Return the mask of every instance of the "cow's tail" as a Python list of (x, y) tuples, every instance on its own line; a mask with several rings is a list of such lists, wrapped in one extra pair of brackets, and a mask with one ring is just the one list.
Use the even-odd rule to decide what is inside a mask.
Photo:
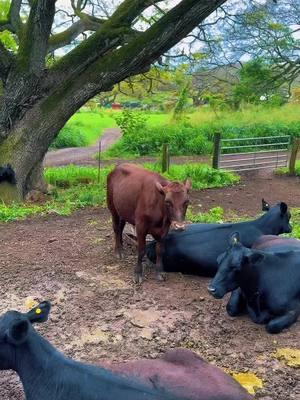
[(153, 263), (155, 264), (156, 262), (156, 241), (151, 241), (146, 247), (146, 255), (149, 260)]

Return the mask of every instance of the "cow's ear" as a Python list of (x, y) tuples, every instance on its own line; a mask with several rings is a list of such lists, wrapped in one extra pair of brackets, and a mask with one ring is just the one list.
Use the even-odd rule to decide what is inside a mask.
[(192, 187), (192, 181), (188, 178), (187, 178), (184, 183), (186, 190), (189, 191)]
[(282, 202), (280, 204), (280, 210), (282, 215), (285, 215), (287, 213), (288, 207), (286, 203)]
[(47, 301), (44, 301), (37, 306), (35, 307), (26, 314), (27, 317), (31, 323), (39, 323), (46, 322), (48, 319), (51, 308), (51, 303)]
[(264, 257), (265, 257), (264, 254), (256, 252), (253, 252), (249, 254), (243, 257), (245, 258), (243, 259), (244, 263), (251, 264), (255, 264), (255, 263), (263, 261)]
[(234, 232), (234, 233), (230, 235), (229, 244), (230, 246), (234, 246), (239, 243), (240, 243), (240, 237), (239, 232)]
[(262, 211), (268, 211), (270, 210), (270, 206), (269, 203), (264, 200), (264, 198), (262, 198)]
[(14, 321), (13, 322), (10, 326), (7, 332), (7, 339), (9, 343), (16, 345), (20, 345), (26, 341), (28, 335), (29, 327), (29, 321), (26, 319), (21, 318)]
[(224, 259), (226, 255), (226, 252), (221, 253), (217, 258), (217, 262), (219, 266), (221, 263)]
[(163, 186), (158, 182), (155, 183), (157, 189), (161, 194), (165, 195), (165, 191)]

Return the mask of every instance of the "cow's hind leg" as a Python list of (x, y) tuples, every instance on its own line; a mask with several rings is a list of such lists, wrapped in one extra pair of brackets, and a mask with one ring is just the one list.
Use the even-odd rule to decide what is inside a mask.
[(273, 333), (273, 334), (281, 332), (283, 329), (287, 328), (293, 324), (297, 320), (299, 313), (298, 314), (295, 310), (291, 310), (293, 311), (290, 311), (286, 314), (282, 316), (274, 318), (268, 322), (267, 326), (266, 324), (266, 329), (268, 333)]
[(166, 276), (163, 269), (162, 257), (162, 253), (164, 249), (164, 245), (163, 245), (162, 241), (157, 240), (156, 245), (156, 277), (159, 281), (163, 281), (166, 280)]
[(241, 289), (239, 288), (232, 292), (229, 300), (226, 307), (227, 313), (232, 317), (246, 313), (247, 308), (246, 305), (246, 300), (242, 293)]
[(134, 271), (134, 282), (137, 283), (142, 283), (143, 277), (143, 267), (142, 262), (146, 252), (146, 233), (144, 229), (137, 226), (136, 228), (138, 247), (138, 257), (137, 264)]
[(125, 221), (121, 219), (117, 213), (112, 213), (112, 218), (113, 228), (115, 236), (115, 251), (116, 255), (118, 255), (120, 259), (122, 259), (123, 253), (123, 244), (122, 235), (125, 224)]

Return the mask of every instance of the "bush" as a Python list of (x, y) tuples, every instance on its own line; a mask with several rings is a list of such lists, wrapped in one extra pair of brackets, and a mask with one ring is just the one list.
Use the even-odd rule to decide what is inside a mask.
[(52, 143), (51, 147), (56, 149), (72, 147), (83, 147), (89, 145), (87, 137), (83, 134), (80, 124), (72, 123), (72, 125), (70, 126), (66, 125), (60, 132), (59, 134)]
[[(162, 145), (167, 142), (170, 147), (170, 156), (187, 155), (204, 155), (211, 154), (213, 146), (213, 135), (216, 130), (220, 131), (223, 139), (238, 138), (257, 137), (290, 135), (291, 137), (300, 136), (300, 122), (291, 122), (287, 124), (281, 123), (264, 124), (262, 123), (256, 124), (254, 123), (242, 126), (235, 124), (226, 123), (213, 125), (209, 123), (202, 124), (202, 126), (196, 127), (190, 124), (164, 125), (160, 127), (155, 126), (151, 127), (147, 126), (142, 129), (138, 129), (133, 132), (129, 132), (107, 151), (106, 155), (112, 157), (121, 157), (125, 154), (130, 154), (138, 156), (153, 155), (157, 155), (161, 153)], [(247, 148), (247, 151), (253, 151), (255, 146)], [(244, 145), (249, 144), (245, 140)], [(230, 147), (230, 142), (226, 144)], [(235, 145), (234, 141), (231, 145)]]

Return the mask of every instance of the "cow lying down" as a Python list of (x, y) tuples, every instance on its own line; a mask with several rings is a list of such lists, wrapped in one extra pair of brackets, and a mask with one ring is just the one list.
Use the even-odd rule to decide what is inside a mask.
[(247, 311), (254, 323), (266, 324), (266, 328), (269, 333), (278, 333), (296, 322), (300, 312), (300, 249), (299, 240), (288, 238), (277, 238), (273, 236), (261, 237), (252, 250), (244, 247), (240, 241), (238, 233), (234, 233), (230, 238), (229, 248), (218, 257), (219, 268), (217, 273), (208, 288), (209, 292), (216, 298), (221, 298), (227, 293), (233, 291), (227, 306), (227, 311), (232, 317)]
[(32, 324), (46, 321), (51, 307), (49, 302), (44, 302), (25, 314), (11, 310), (0, 317), (0, 369), (4, 370), (11, 369), (17, 372), (21, 380), (27, 400), (186, 400), (247, 400), (252, 398), (236, 381), (220, 369), (208, 363), (189, 350), (178, 349), (170, 351), (161, 358), (156, 360), (143, 360), (111, 365), (107, 363), (104, 368), (81, 363), (67, 358), (35, 331)]
[[(235, 232), (239, 232), (242, 244), (250, 248), (263, 235), (278, 235), (291, 232), (292, 228), (289, 222), (291, 216), (287, 204), (282, 202), (271, 207), (263, 200), (263, 210), (268, 211), (258, 218), (253, 220), (244, 222), (219, 224), (215, 223), (197, 223), (187, 226), (186, 230), (181, 232), (170, 232), (163, 240), (163, 248), (162, 257), (163, 267), (166, 272), (179, 272), (188, 274), (213, 277), (216, 273), (218, 269), (217, 257), (226, 250), (228, 243), (228, 239), (229, 235)], [(156, 259), (156, 254), (155, 250), (156, 242), (154, 241), (147, 246), (147, 256), (150, 261), (154, 263)]]

